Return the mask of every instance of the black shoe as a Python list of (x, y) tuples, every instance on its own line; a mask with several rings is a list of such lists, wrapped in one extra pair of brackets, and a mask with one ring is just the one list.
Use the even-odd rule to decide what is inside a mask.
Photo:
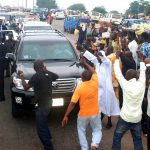
[(0, 98), (0, 102), (5, 101), (5, 97), (1, 97), (3, 98)]

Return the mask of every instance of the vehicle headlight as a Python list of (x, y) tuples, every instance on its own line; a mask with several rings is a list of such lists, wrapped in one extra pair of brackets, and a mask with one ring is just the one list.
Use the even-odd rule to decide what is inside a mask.
[[(13, 77), (13, 82), (16, 88), (20, 90), (24, 90), (24, 88), (22, 84), (22, 80), (16, 77)], [(31, 88), (27, 91), (34, 91), (33, 88)], [(29, 80), (25, 80), (27, 84), (29, 81)]]

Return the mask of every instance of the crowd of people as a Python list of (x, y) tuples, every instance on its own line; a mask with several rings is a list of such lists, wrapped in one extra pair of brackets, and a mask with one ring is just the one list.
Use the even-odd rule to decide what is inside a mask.
[[(90, 29), (87, 29), (85, 25), (78, 26), (79, 36), (77, 43), (77, 48), (81, 53), (80, 63), (84, 70), (81, 76), (82, 83), (77, 86), (74, 92), (67, 110), (62, 121), (62, 128), (67, 124), (69, 115), (77, 103), (79, 102), (80, 109), (77, 120), (77, 128), (79, 140), (81, 146), (81, 150), (97, 150), (102, 138), (102, 120), (104, 116), (108, 117), (108, 121), (106, 127), (109, 130), (112, 126), (111, 116), (119, 116), (119, 118), (114, 133), (112, 147), (113, 150), (121, 150), (121, 140), (124, 134), (130, 129), (133, 138), (135, 150), (143, 150), (141, 130), (147, 138), (147, 144), (148, 150), (150, 150), (150, 85), (149, 87), (150, 79), (150, 35), (148, 32), (144, 32), (118, 29), (115, 25), (108, 28), (102, 27), (97, 31), (93, 22)], [(27, 90), (32, 87), (34, 87), (35, 96), (38, 102), (38, 106), (36, 109), (36, 118), (37, 132), (45, 150), (53, 150), (52, 137), (48, 127), (47, 119), (46, 118), (49, 113), (49, 101), (52, 97), (52, 81), (55, 81), (59, 77), (54, 73), (50, 72), (45, 68), (44, 63), (40, 60), (36, 60), (34, 63), (34, 68), (36, 72), (31, 78), (27, 84), (24, 78), (24, 75), (22, 71), (18, 71), (18, 75), (20, 76), (24, 89)], [(10, 40), (2, 42), (3, 35), (1, 33), (0, 44), (0, 101), (5, 100), (4, 91), (4, 71), (6, 68), (4, 64), (6, 60), (5, 56), (7, 51), (14, 50), (15, 44), (12, 43), (13, 38), (10, 34), (9, 39)], [(86, 130), (88, 125), (90, 125), (92, 129), (92, 142), (90, 148), (89, 148), (86, 136)]]
[(87, 29), (85, 25), (78, 26), (79, 36), (77, 43), (77, 49), (82, 53), (81, 58), (81, 64), (85, 69), (81, 76), (83, 82), (76, 88), (62, 122), (62, 126), (66, 125), (68, 121), (68, 117), (78, 101), (79, 101), (80, 110), (78, 116), (77, 123), (77, 127), (80, 144), (82, 150), (87, 150), (89, 149), (86, 137), (86, 129), (89, 124), (92, 129), (92, 137), (91, 150), (96, 150), (101, 142), (102, 134), (102, 124), (101, 122), (104, 116), (108, 116), (108, 122), (106, 128), (108, 129), (112, 127), (111, 116), (120, 116), (114, 133), (112, 147), (113, 150), (121, 150), (121, 140), (126, 131), (130, 130), (133, 138), (134, 146), (135, 150), (143, 150), (141, 130), (147, 138), (147, 144), (148, 150), (150, 150), (150, 123), (149, 119), (150, 93), (150, 88), (149, 84), (150, 80), (150, 34), (147, 32), (119, 29), (113, 25), (109, 28), (104, 27), (104, 26), (97, 30), (93, 22), (90, 29)]

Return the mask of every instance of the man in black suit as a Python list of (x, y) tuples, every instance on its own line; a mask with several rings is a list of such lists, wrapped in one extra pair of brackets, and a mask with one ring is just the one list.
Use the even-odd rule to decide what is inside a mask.
[(7, 28), (4, 24), (3, 26), (3, 21), (4, 20), (0, 19), (0, 38), (1, 38), (3, 43), (4, 43), (6, 39), (5, 34), (5, 33), (1, 31), (6, 30), (7, 30)]

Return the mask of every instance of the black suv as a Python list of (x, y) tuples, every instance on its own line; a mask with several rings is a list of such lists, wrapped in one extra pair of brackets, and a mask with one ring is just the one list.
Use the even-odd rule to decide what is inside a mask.
[(34, 60), (39, 59), (43, 59), (44, 63), (48, 70), (58, 74), (59, 78), (53, 83), (52, 100), (52, 106), (63, 106), (67, 102), (69, 102), (73, 92), (76, 86), (81, 80), (80, 76), (83, 70), (79, 63), (79, 59), (77, 54), (75, 50), (71, 44), (64, 35), (56, 30), (52, 30), (47, 33), (27, 33), (20, 38), (18, 45), (14, 54), (9, 53), (5, 56), (11, 59), (13, 63), (12, 68), (11, 86), (12, 108), (12, 115), (15, 117), (21, 116), (22, 112), (34, 109), (36, 104), (34, 97), (34, 89), (29, 89), (28, 91), (24, 91), (21, 80), (17, 75), (17, 70), (21, 70), (24, 72), (27, 83), (31, 77), (35, 72), (33, 68), (33, 64)]

